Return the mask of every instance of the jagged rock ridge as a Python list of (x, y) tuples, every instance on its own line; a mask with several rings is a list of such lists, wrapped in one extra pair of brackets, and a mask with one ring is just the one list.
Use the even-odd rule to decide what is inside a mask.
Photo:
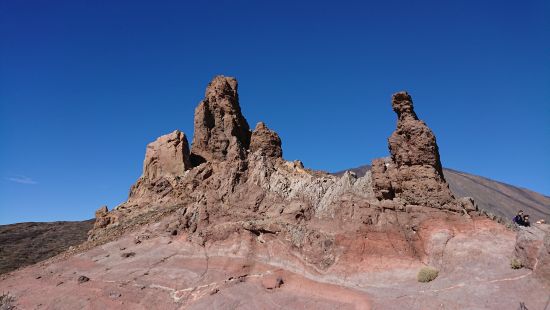
[[(400, 215), (412, 211), (426, 213), (422, 208), (432, 208), (472, 213), (475, 209), (454, 199), (441, 173), (441, 165), (435, 137), (431, 131), (415, 114), (410, 96), (404, 92), (395, 94), (391, 103), (398, 116), (398, 128), (388, 140), (392, 160), (374, 160), (373, 173), (360, 177), (349, 173), (341, 177), (306, 169), (300, 162), (288, 162), (282, 159), (281, 138), (261, 121), (251, 133), (247, 121), (242, 115), (238, 100), (237, 82), (234, 78), (217, 76), (208, 85), (205, 96), (195, 111), (195, 134), (191, 149), (190, 164), (187, 159), (185, 134), (177, 131), (149, 145), (144, 166), (144, 174), (132, 188), (128, 201), (111, 212), (102, 215), (110, 224), (127, 221), (141, 212), (172, 205), (181, 205), (184, 212), (173, 226), (191, 233), (190, 238), (202, 243), (212, 239), (222, 239), (232, 232), (240, 230), (268, 231), (287, 236), (291, 240), (300, 239), (296, 246), (311, 247), (315, 241), (308, 240), (308, 234), (315, 234), (314, 222), (330, 218), (339, 218), (350, 212), (354, 215), (350, 225), (363, 229), (365, 224), (384, 229), (393, 227), (396, 220), (410, 227), (417, 226), (423, 217)], [(319, 256), (334, 256), (333, 249), (323, 249)], [(91, 232), (92, 239), (102, 235), (101, 229)], [(180, 157), (155, 155), (154, 154), (184, 154)], [(404, 232), (412, 237), (414, 233), (410, 228)], [(325, 268), (330, 265), (329, 260), (322, 260)]]

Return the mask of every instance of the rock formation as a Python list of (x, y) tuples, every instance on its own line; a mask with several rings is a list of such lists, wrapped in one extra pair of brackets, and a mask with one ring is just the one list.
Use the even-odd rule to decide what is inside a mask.
[(524, 267), (529, 268), (549, 285), (550, 285), (550, 225), (546, 224), (535, 224), (530, 227), (521, 227), (518, 232), (516, 240), (514, 255), (520, 260)]
[[(305, 169), (299, 161), (289, 162), (282, 160), (281, 138), (260, 121), (251, 134), (246, 120), (242, 115), (238, 100), (237, 82), (234, 78), (218, 76), (207, 87), (205, 98), (195, 111), (195, 133), (191, 151), (192, 169), (188, 161), (185, 135), (177, 131), (161, 138), (148, 146), (143, 175), (132, 187), (128, 201), (109, 213), (109, 225), (131, 223), (139, 216), (163, 208), (175, 206), (182, 211), (182, 216), (170, 226), (169, 231), (185, 231), (191, 233), (189, 238), (200, 243), (222, 239), (235, 231), (270, 232), (290, 241), (321, 268), (327, 268), (333, 260), (336, 249), (329, 233), (312, 240), (316, 230), (309, 225), (310, 221), (328, 219), (359, 230), (374, 227), (388, 231), (402, 231), (416, 248), (414, 228), (426, 217), (426, 212), (413, 207), (472, 212), (471, 204), (454, 200), (442, 175), (437, 146), (433, 132), (415, 115), (410, 97), (405, 92), (394, 95), (392, 105), (398, 116), (398, 128), (389, 140), (391, 159), (374, 161), (372, 173), (359, 178), (352, 173), (337, 177), (321, 172)], [(106, 232), (97, 228), (91, 235), (91, 240), (100, 238)], [(315, 247), (321, 240), (329, 240), (330, 247)], [(421, 212), (418, 216), (408, 216), (408, 212)]]
[(183, 175), (184, 171), (191, 168), (191, 165), (189, 159), (189, 148), (186, 136), (183, 132), (177, 130), (169, 134), (160, 137), (155, 141), (147, 145), (144, 163), (143, 166), (143, 177), (152, 180), (156, 180), (162, 177), (171, 178)]
[[(147, 147), (143, 176), (131, 188), (129, 200), (114, 210), (97, 218), (102, 227), (121, 221), (128, 221), (146, 211), (132, 212), (137, 206), (149, 211), (164, 206), (181, 206), (186, 211), (174, 229), (191, 231), (202, 240), (225, 235), (215, 223), (230, 221), (232, 229), (268, 230), (293, 235), (289, 228), (297, 225), (307, 230), (301, 222), (316, 218), (335, 218), (351, 211), (358, 225), (385, 225), (394, 223), (397, 215), (386, 214), (385, 210), (408, 212), (415, 206), (466, 212), (475, 211), (474, 201), (458, 201), (454, 199), (443, 176), (435, 137), (429, 128), (416, 116), (410, 96), (406, 92), (393, 95), (392, 106), (398, 117), (397, 129), (388, 140), (391, 158), (374, 160), (371, 173), (359, 178), (350, 172), (338, 178), (328, 174), (305, 169), (300, 162), (287, 162), (282, 159), (281, 138), (260, 121), (251, 134), (247, 122), (242, 115), (238, 100), (237, 82), (234, 78), (218, 76), (211, 81), (207, 88), (205, 98), (195, 110), (195, 132), (190, 156), (187, 149), (185, 134), (177, 131), (158, 139)], [(407, 216), (399, 221), (415, 225)], [(350, 201), (355, 201), (348, 210), (342, 207)], [(92, 232), (93, 239), (101, 231)]]
[(282, 153), (281, 140), (278, 134), (267, 127), (263, 122), (259, 122), (256, 127), (252, 133), (250, 147), (250, 151), (254, 153), (259, 150), (261, 154), (269, 157), (282, 158)]
[(96, 210), (95, 215), (94, 229), (99, 229), (107, 227), (110, 224), (115, 222), (115, 217), (114, 219), (113, 213), (109, 213), (107, 206), (101, 206), (100, 208)]
[(398, 117), (397, 128), (392, 134), (389, 139), (389, 147), (391, 155), (393, 161), (398, 167), (405, 166), (426, 165), (434, 168), (439, 176), (443, 179), (442, 167), (440, 160), (439, 151), (434, 134), (423, 121), (419, 120), (414, 110), (412, 98), (407, 92), (400, 92), (393, 95), (392, 100), (392, 106)]
[(250, 132), (248, 123), (241, 112), (237, 90), (238, 86), (237, 80), (231, 77), (217, 76), (210, 83), (207, 88), (204, 100), (200, 102), (195, 111), (194, 124), (194, 136), (191, 150), (192, 156), (192, 161), (196, 165), (205, 161), (223, 161), (227, 159), (243, 159), (250, 144)]
[[(272, 307), (331, 309), (408, 308), (438, 309), (444, 302), (448, 308), (475, 308), (482, 304), (488, 308), (503, 309), (519, 296), (534, 302), (538, 309), (548, 299), (538, 282), (517, 275), (508, 265), (514, 246), (515, 235), (503, 226), (475, 212), (474, 201), (454, 199), (443, 177), (435, 138), (427, 126), (416, 117), (410, 96), (402, 92), (394, 96), (393, 105), (398, 115), (398, 128), (389, 141), (391, 158), (376, 160), (370, 172), (361, 177), (349, 171), (339, 177), (305, 168), (300, 161), (285, 161), (282, 157), (281, 138), (261, 122), (251, 134), (239, 106), (236, 79), (217, 76), (208, 86), (205, 98), (196, 109), (194, 138), (189, 163), (186, 159), (185, 135), (176, 132), (153, 143), (147, 150), (143, 174), (132, 187), (129, 200), (109, 212), (105, 207), (97, 211), (96, 227), (90, 233), (89, 241), (78, 249), (83, 253), (68, 259), (66, 264), (53, 264), (46, 270), (29, 269), (1, 283), (5, 287), (14, 288), (26, 308), (36, 308), (38, 304), (55, 309), (56, 299), (46, 294), (27, 294), (29, 283), (46, 283), (53, 292), (61, 293), (69, 308), (100, 307), (205, 309), (223, 306), (231, 308), (243, 307), (242, 300), (251, 301), (245, 307)], [(440, 276), (428, 287), (415, 281), (418, 270), (428, 264), (440, 268)], [(502, 288), (507, 288), (498, 298), (478, 297), (478, 290), (493, 295)], [(76, 279), (79, 274), (85, 274), (90, 280), (79, 285)], [(517, 293), (518, 282), (523, 291)]]
[(398, 117), (397, 129), (393, 132), (388, 141), (391, 158), (373, 160), (372, 167), (373, 186), (376, 197), (380, 200), (391, 200), (399, 204), (405, 204), (447, 209), (457, 211), (461, 209), (461, 204), (456, 201), (444, 178), (438, 148), (434, 134), (423, 121), (419, 120), (414, 110), (412, 99), (406, 92), (400, 92), (393, 95), (392, 106)]
[(184, 175), (185, 171), (191, 168), (189, 149), (187, 139), (185, 134), (178, 130), (176, 130), (171, 133), (161, 136), (155, 141), (147, 145), (142, 175), (130, 190), (130, 194), (129, 201), (136, 202), (144, 201), (149, 202), (155, 199), (160, 199), (166, 196), (171, 191), (178, 181), (178, 179)]

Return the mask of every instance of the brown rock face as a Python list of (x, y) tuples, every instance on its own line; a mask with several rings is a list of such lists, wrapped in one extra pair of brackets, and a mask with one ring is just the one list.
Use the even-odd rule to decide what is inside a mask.
[(177, 130), (169, 134), (160, 137), (155, 141), (147, 145), (146, 153), (143, 168), (143, 177), (151, 180), (155, 180), (161, 177), (168, 177), (181, 176), (185, 170), (189, 169), (191, 166), (189, 159), (189, 151), (188, 142), (186, 136), (183, 132)]
[(94, 228), (103, 228), (109, 225), (110, 224), (110, 220), (107, 206), (103, 206), (96, 210), (95, 215), (96, 220), (94, 224)]
[(418, 119), (414, 109), (411, 97), (405, 92), (395, 93), (392, 99), (393, 110), (398, 114), (397, 130), (393, 132), (388, 141), (391, 159), (377, 159), (372, 162), (372, 175), (373, 187), (376, 197), (380, 200), (396, 198), (406, 204), (418, 205), (456, 210), (460, 209), (461, 204), (455, 200), (443, 176), (437, 143), (434, 135), (424, 122)]
[(107, 227), (110, 224), (115, 222), (116, 220), (116, 215), (113, 213), (109, 213), (107, 206), (103, 206), (96, 210), (95, 215), (94, 229), (99, 229)]
[(269, 157), (282, 158), (282, 153), (281, 140), (278, 134), (267, 127), (263, 122), (259, 122), (256, 127), (252, 133), (250, 147), (250, 151), (253, 153), (260, 151), (261, 154)]
[(160, 137), (153, 142), (147, 145), (143, 168), (143, 174), (130, 189), (129, 200), (134, 203), (149, 202), (163, 198), (169, 194), (173, 189), (179, 177), (183, 176), (185, 171), (191, 168), (188, 142), (185, 134), (179, 130), (175, 130), (174, 132)]
[(217, 76), (208, 85), (204, 99), (195, 110), (194, 125), (194, 136), (191, 151), (193, 164), (196, 165), (206, 161), (224, 161), (227, 159), (243, 159), (250, 144), (250, 132), (248, 123), (241, 113), (237, 91), (238, 85), (236, 79), (231, 77)]
[(523, 264), (527, 268), (533, 270), (536, 275), (550, 284), (550, 225), (546, 224), (535, 224), (530, 227), (523, 227), (519, 230), (516, 238), (515, 251), (515, 255)]
[(392, 134), (389, 139), (389, 147), (393, 161), (399, 167), (403, 166), (426, 165), (434, 167), (437, 173), (444, 179), (440, 159), (439, 152), (435, 137), (433, 133), (423, 121), (419, 120), (414, 110), (412, 99), (408, 93), (404, 92), (400, 92), (393, 95), (392, 103), (393, 110), (397, 113), (398, 117), (397, 129)]

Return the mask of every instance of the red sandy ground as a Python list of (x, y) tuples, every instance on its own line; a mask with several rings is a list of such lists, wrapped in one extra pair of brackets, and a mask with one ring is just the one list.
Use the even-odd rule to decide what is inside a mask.
[[(429, 256), (416, 259), (406, 255), (399, 255), (399, 240), (375, 235), (337, 236), (337, 243), (345, 249), (334, 264), (326, 270), (318, 270), (302, 258), (299, 253), (271, 235), (256, 236), (247, 232), (236, 234), (224, 241), (208, 244), (204, 247), (188, 242), (185, 235), (157, 235), (136, 244), (133, 237), (157, 229), (162, 223), (152, 224), (117, 240), (67, 258), (60, 257), (4, 275), (0, 280), (0, 291), (7, 292), (16, 297), (16, 305), (22, 309), (283, 309), (516, 309), (522, 301), (530, 309), (544, 309), (550, 295), (550, 289), (531, 274), (528, 269), (512, 270), (509, 265), (516, 234), (489, 220), (477, 218), (468, 226), (438, 222), (431, 223), (421, 230), (422, 238), (427, 241), (431, 236), (451, 232), (454, 236), (447, 242), (441, 255), (436, 257)], [(440, 266), (440, 277), (429, 283), (420, 283), (415, 279), (419, 269), (427, 262)], [(89, 281), (79, 284), (77, 280), (82, 275), (89, 277)], [(387, 253), (380, 249), (395, 246), (397, 251)], [(121, 253), (136, 253), (124, 258)], [(277, 288), (277, 278), (283, 281)]]

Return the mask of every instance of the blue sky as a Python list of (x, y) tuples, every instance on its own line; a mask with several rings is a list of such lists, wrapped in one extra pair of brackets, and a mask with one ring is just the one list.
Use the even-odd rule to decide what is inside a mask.
[(414, 97), (417, 113), (433, 129), (437, 137), (444, 166), (487, 177), (550, 195), (550, 6), (548, 1), (300, 1), (27, 1), (0, 1), (0, 224), (25, 221), (73, 220), (91, 218), (99, 205), (115, 206), (126, 199), (130, 185), (140, 176), (146, 143), (177, 128), (192, 136), (193, 113), (211, 77), (220, 74), (238, 77), (242, 110), (252, 127), (262, 119), (282, 137), (285, 159), (301, 159), (307, 167), (331, 171), (357, 166), (388, 154), (387, 141), (397, 122), (389, 104), (392, 92), (407, 90)]

